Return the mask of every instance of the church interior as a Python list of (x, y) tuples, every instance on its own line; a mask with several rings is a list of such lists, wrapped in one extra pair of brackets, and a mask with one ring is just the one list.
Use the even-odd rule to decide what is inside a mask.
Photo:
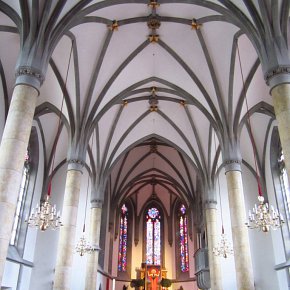
[(0, 0), (0, 231), (0, 288), (15, 290), (166, 290), (285, 290), (290, 288), (290, 155), (290, 4), (288, 0), (38, 0)]

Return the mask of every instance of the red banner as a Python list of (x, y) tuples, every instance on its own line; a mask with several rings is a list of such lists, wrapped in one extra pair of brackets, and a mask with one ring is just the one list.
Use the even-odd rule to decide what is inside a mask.
[(151, 265), (147, 265), (147, 273), (148, 279), (150, 282), (150, 286), (148, 287), (152, 289), (150, 290), (158, 290), (159, 286), (158, 283), (161, 277), (161, 273), (160, 266)]

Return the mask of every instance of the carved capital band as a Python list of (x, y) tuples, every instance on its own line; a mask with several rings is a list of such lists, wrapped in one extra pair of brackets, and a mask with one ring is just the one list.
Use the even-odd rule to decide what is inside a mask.
[(267, 85), (271, 85), (270, 84), (271, 79), (279, 75), (285, 75), (283, 74), (289, 75), (289, 80), (290, 78), (290, 65), (279, 65), (281, 66), (277, 66), (267, 71), (264, 76), (265, 82), (266, 80)]
[(68, 160), (69, 165), (70, 164), (73, 163), (78, 164), (82, 166), (84, 166), (84, 162), (81, 160), (75, 159), (72, 159)]
[(239, 160), (227, 160), (223, 163), (226, 165), (231, 164), (241, 164), (241, 161)]
[(68, 170), (77, 170), (82, 172), (82, 170), (84, 166), (84, 162), (81, 160), (75, 159), (72, 159), (68, 160)]
[(217, 207), (217, 201), (215, 200), (206, 200), (205, 203), (205, 208), (208, 209), (216, 209)]
[(236, 159), (233, 159), (229, 160), (225, 160), (224, 162), (225, 172), (232, 171), (241, 171), (241, 162), (242, 164), (241, 160)]
[(40, 85), (42, 84), (45, 78), (42, 72), (39, 70), (35, 68), (27, 66), (20, 66), (16, 71), (15, 76), (18, 77), (23, 76), (27, 76), (35, 78), (39, 81)]
[(101, 210), (103, 203), (103, 201), (99, 199), (95, 199), (91, 200), (91, 208), (100, 208)]

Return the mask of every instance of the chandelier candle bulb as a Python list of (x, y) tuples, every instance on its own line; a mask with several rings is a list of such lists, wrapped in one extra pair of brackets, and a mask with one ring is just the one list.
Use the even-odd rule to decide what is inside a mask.
[(269, 204), (264, 202), (264, 197), (262, 196), (258, 196), (259, 203), (258, 207), (255, 203), (255, 207), (253, 209), (252, 214), (249, 210), (249, 218), (247, 223), (246, 224), (248, 228), (253, 229), (258, 229), (262, 231), (267, 233), (271, 229), (275, 230), (281, 227), (285, 222), (283, 216), (278, 212), (279, 211), (272, 206), (271, 205), (271, 210), (269, 210)]
[(29, 217), (27, 217), (25, 221), (27, 222), (30, 227), (34, 227), (38, 228), (42, 231), (44, 231), (49, 228), (53, 229), (54, 230), (62, 226), (62, 223), (60, 219), (60, 214), (56, 215), (56, 205), (52, 206), (51, 205), (49, 201), (50, 196), (48, 194), (46, 199), (41, 206), (37, 204), (35, 209), (32, 209)]
[(233, 255), (233, 249), (231, 244), (228, 240), (226, 236), (223, 231), (221, 238), (221, 239), (217, 246), (213, 248), (213, 255), (221, 257), (226, 258), (230, 255)]

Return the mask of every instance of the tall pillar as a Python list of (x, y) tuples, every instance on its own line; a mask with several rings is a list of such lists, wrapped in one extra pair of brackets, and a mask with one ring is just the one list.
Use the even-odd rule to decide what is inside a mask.
[(253, 271), (252, 264), (249, 241), (248, 230), (245, 224), (246, 219), (245, 208), (241, 170), (226, 170), (226, 176), (228, 191), (230, 212), (234, 254), (236, 275), (238, 290), (255, 290), (254, 284)]
[(285, 160), (286, 169), (289, 177), (290, 177), (290, 83), (286, 84), (281, 84), (276, 86), (271, 90), (271, 94), (273, 98), (273, 103), (276, 117), (278, 124), (278, 129)]
[[(93, 200), (91, 203), (90, 229), (90, 239), (91, 245), (96, 247), (97, 249), (99, 248), (100, 234), (101, 223), (102, 205), (102, 201), (100, 200)], [(97, 277), (98, 263), (99, 251), (97, 250), (88, 255), (87, 265), (86, 272), (86, 277), (85, 290), (94, 290), (96, 289)]]
[(37, 89), (28, 85), (19, 84), (15, 86), (13, 93), (8, 115), (3, 134), (0, 150), (0, 235), (0, 286), (2, 283), (3, 274), (14, 217), (20, 184), (25, 156), (28, 144), (38, 93)]
[(64, 197), (62, 213), (62, 219), (63, 225), (60, 229), (59, 241), (58, 242), (57, 258), (55, 270), (54, 286), (53, 290), (66, 290), (70, 289), (71, 278), (70, 273), (73, 262), (73, 258), (75, 243), (76, 226), (77, 222), (77, 216), (79, 201), (80, 190), (82, 171), (83, 163), (77, 160), (70, 160), (69, 162), (66, 180)]
[(208, 248), (209, 262), (210, 270), (210, 274), (211, 290), (222, 290), (222, 282), (220, 262), (220, 258), (214, 255), (213, 252), (213, 248), (217, 246), (218, 242), (217, 227), (217, 214), (216, 203), (206, 203), (205, 213), (206, 215), (206, 224), (207, 232)]

